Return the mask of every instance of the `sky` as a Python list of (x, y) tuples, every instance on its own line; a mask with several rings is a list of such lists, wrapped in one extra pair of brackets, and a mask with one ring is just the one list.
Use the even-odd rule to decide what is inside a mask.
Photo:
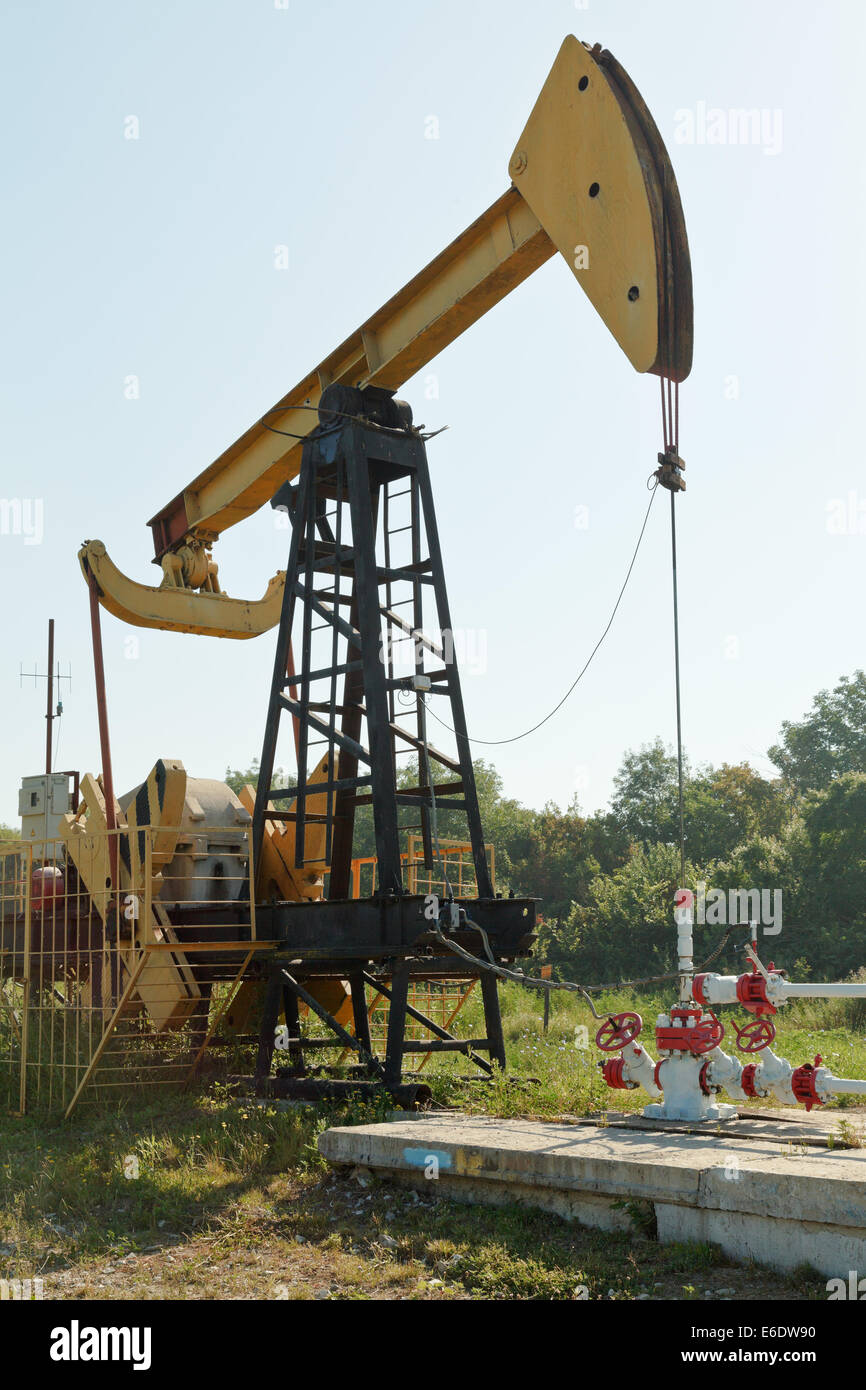
[[(0, 674), (0, 821), (15, 822), (20, 778), (44, 770), (44, 684), (20, 680), (20, 669), (44, 671), (47, 619), (54, 616), (64, 681), (56, 767), (99, 770), (87, 594), (75, 556), (83, 539), (100, 537), (121, 569), (142, 582), (157, 583), (147, 520), (508, 188), (507, 162), (566, 33), (605, 44), (627, 69), (653, 113), (674, 163), (689, 232), (695, 287), (695, 368), (682, 389), (680, 439), (689, 488), (678, 509), (684, 740), (694, 764), (749, 761), (765, 775), (782, 720), (802, 717), (816, 693), (862, 665), (866, 498), (862, 445), (864, 180), (862, 174), (864, 7), (782, 0), (709, 6), (668, 0), (425, 0), (200, 0), (4, 4), (2, 11), (3, 256), (1, 501), (7, 502), (0, 538), (3, 608)], [(606, 625), (634, 548), (661, 439), (658, 380), (635, 373), (557, 256), (400, 390), (428, 428), (450, 427), (428, 447), (454, 625), (467, 635), (463, 681), (469, 733), (483, 740), (512, 739), (560, 701)], [(501, 748), (475, 747), (499, 768), (507, 793), (530, 805), (605, 806), (625, 750), (675, 736), (669, 518), (666, 496), (655, 504), (633, 577), (608, 638), (569, 702), (537, 735)], [(159, 757), (181, 758), (191, 775), (221, 777), (227, 766), (246, 767), (262, 746), (274, 634), (244, 644), (134, 629), (102, 616), (116, 789), (137, 785)], [(287, 537), (267, 508), (226, 534), (215, 551), (229, 594), (256, 599), (286, 561)], [(760, 110), (762, 138), (749, 144), (701, 141), (710, 111)]]

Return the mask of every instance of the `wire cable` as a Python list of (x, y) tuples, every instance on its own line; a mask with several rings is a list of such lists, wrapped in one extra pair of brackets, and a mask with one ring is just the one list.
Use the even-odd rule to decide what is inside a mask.
[[(556, 990), (580, 994), (589, 1005), (595, 1019), (600, 1021), (608, 1016), (598, 1013), (591, 998), (591, 994), (677, 980), (680, 976), (680, 971), (633, 980), (586, 986), (570, 981), (552, 981), (528, 976), (521, 970), (510, 970), (497, 964), (493, 955), (486, 930), (466, 916), (466, 924), (481, 934), (487, 961), (477, 957), (444, 934), (438, 920), (433, 925), (434, 934), (447, 949), (478, 968), (520, 985), (525, 988), (542, 992)], [(698, 969), (697, 973), (703, 973), (723, 951), (735, 930), (731, 926), (715, 950)]]
[(681, 697), (677, 565), (676, 521), (675, 504), (676, 493), (671, 490), (671, 527), (674, 645), (675, 689), (677, 738), (679, 838), (680, 866), (681, 875), (680, 886), (684, 888), (686, 874), (685, 865), (684, 800), (684, 764)]
[(436, 721), (459, 738), (464, 738), (467, 743), (493, 747), (504, 746), (518, 742), (535, 733), (552, 719), (564, 706), (586, 673), (606, 638), (613, 624), (630, 580), (646, 530), (658, 486), (657, 481), (651, 490), (651, 496), (636, 545), (623, 583), (607, 624), (586, 662), (570, 687), (560, 701), (546, 716), (533, 726), (522, 733), (506, 739), (492, 740), (473, 738), (460, 734), (449, 724), (438, 716), (428, 704), (427, 709)]

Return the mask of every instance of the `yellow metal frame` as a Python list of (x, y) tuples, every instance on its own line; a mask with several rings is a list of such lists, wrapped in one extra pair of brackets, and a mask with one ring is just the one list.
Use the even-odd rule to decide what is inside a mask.
[[(161, 874), (184, 830), (164, 824), (136, 826), (130, 806), (130, 822), (108, 831), (98, 782), (86, 787), (85, 820), (70, 816), (63, 835), (55, 840), (0, 843), (0, 907), (3, 919), (0, 964), (0, 1074), (11, 1106), (16, 1095), (19, 1114), (37, 1104), (70, 1115), (84, 1094), (130, 1096), (144, 1086), (180, 1084), (192, 1077), (227, 1007), (257, 954), (274, 950), (276, 942), (257, 939), (253, 892), (230, 940), (222, 940), (212, 927), (201, 925), (194, 940), (178, 943), (159, 893)], [(57, 867), (65, 874), (64, 891), (45, 899), (38, 914), (33, 907), (33, 869), (39, 866)], [(200, 1013), (204, 996), (196, 981), (195, 961), (209, 956), (208, 987), (228, 985), (226, 997), (213, 996), (206, 1021)], [(223, 875), (217, 881), (226, 899), (208, 899), (236, 907), (243, 882)], [(168, 767), (163, 792), (167, 809), (176, 809), (178, 787), (170, 785), (183, 769)], [(100, 876), (113, 859), (121, 866), (121, 883), (107, 887)], [(195, 826), (194, 835), (214, 839), (225, 832), (225, 827)], [(255, 869), (249, 858), (244, 879), (250, 885)], [(199, 1025), (191, 1035), (186, 1029), (198, 1011)], [(194, 1041), (192, 1062), (186, 1049)], [(118, 853), (108, 851), (113, 837)], [(196, 877), (196, 895), (203, 881)]]
[[(105, 609), (121, 620), (136, 626), (243, 640), (257, 637), (275, 626), (279, 619), (285, 584), (285, 573), (281, 571), (270, 580), (262, 600), (250, 601), (230, 598), (226, 594), (175, 587), (153, 587), (140, 584), (130, 579), (115, 566), (100, 540), (86, 541), (77, 556), (86, 580), (91, 573), (98, 584), (100, 602)], [(189, 604), (190, 594), (195, 595), (195, 608), (191, 610)]]

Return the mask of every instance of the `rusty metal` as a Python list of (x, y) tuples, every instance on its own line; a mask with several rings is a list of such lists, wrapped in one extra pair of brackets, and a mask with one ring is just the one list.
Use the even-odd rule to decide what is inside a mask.
[[(100, 617), (99, 592), (94, 578), (90, 574), (89, 587), (91, 628), (102, 774), (102, 784), (105, 800), (106, 821), (109, 832), (113, 832), (117, 828), (108, 721), (106, 688)], [(117, 841), (114, 835), (110, 833), (108, 843), (111, 865), (112, 888), (116, 890), (118, 884)]]

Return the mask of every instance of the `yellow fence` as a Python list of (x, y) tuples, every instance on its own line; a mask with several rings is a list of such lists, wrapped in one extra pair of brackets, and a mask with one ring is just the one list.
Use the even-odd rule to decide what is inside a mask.
[(212, 1003), (217, 998), (222, 1013), (259, 949), (250, 884), (250, 835), (247, 827), (196, 827), (195, 832), (164, 827), (89, 832), (86, 824), (73, 835), (52, 841), (0, 842), (0, 1097), (9, 1108), (22, 1112), (33, 1107), (70, 1111), (86, 1092), (89, 1100), (187, 1079), (213, 1028)]
[[(446, 898), (450, 887), (454, 897), (477, 897), (477, 881), (471, 847), (468, 843), (456, 840), (440, 840), (438, 856), (434, 855), (434, 867), (428, 868), (425, 864), (422, 836), (410, 832), (408, 839), (408, 849), (400, 855), (406, 871), (406, 889), (411, 895), (426, 896), (431, 893)], [(376, 856), (355, 858), (352, 862), (352, 898), (371, 896), (376, 890)], [(493, 846), (487, 846), (487, 856), (491, 879), (495, 884), (495, 852)]]

